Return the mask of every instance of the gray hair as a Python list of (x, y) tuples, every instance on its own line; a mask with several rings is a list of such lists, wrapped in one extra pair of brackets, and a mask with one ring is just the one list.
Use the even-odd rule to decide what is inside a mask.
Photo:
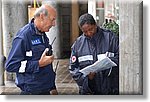
[(86, 14), (81, 15), (78, 21), (79, 28), (80, 27), (81, 27), (85, 24), (87, 24), (96, 25), (96, 21), (95, 20), (91, 14), (86, 13)]
[(36, 10), (34, 14), (34, 18), (39, 17), (41, 13), (45, 15), (46, 16), (48, 16), (48, 10), (44, 7), (43, 6), (37, 9)]

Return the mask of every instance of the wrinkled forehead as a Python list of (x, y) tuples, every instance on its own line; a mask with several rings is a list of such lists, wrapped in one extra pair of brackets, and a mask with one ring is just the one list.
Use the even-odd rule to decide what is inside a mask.
[(57, 14), (55, 10), (50, 10), (49, 9), (48, 14), (51, 18), (56, 18)]

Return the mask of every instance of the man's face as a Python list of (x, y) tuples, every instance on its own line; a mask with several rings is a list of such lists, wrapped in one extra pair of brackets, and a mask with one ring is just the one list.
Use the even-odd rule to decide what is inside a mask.
[(96, 33), (97, 26), (95, 25), (88, 24), (84, 24), (81, 28), (82, 32), (86, 35), (84, 36), (91, 37)]
[(56, 17), (56, 13), (55, 12), (51, 12), (50, 15), (46, 16), (48, 17), (45, 16), (43, 23), (44, 21), (43, 26), (44, 27), (42, 27), (44, 32), (48, 32), (49, 30), (52, 26), (55, 26)]

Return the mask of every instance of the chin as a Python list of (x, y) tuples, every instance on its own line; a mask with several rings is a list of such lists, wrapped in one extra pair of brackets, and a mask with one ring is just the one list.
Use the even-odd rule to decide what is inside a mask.
[(45, 29), (45, 32), (49, 32), (50, 30), (51, 29), (47, 29), (46, 31)]

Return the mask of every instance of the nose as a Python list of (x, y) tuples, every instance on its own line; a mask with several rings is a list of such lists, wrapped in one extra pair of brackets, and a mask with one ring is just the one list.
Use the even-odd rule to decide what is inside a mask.
[(88, 31), (87, 34), (88, 35), (92, 35), (92, 32)]
[(55, 26), (56, 24), (56, 22), (54, 20), (52, 23), (52, 26)]

